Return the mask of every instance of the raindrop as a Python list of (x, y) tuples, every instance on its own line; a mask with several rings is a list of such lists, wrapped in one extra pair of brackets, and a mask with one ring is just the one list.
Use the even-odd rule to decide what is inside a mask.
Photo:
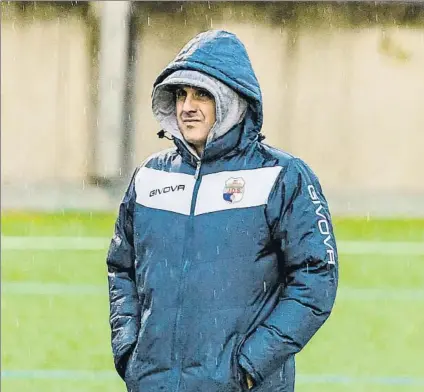
[(266, 292), (266, 283), (264, 280), (263, 284), (264, 292)]
[(147, 17), (147, 22), (148, 26), (151, 26), (150, 21), (150, 16)]

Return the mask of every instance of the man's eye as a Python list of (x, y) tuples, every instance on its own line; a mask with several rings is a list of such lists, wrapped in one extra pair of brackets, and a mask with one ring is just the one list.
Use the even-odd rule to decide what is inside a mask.
[(176, 99), (180, 99), (184, 98), (186, 94), (185, 95), (185, 91), (181, 89), (178, 89), (175, 91), (175, 95)]
[(212, 97), (210, 93), (204, 90), (198, 90), (196, 94), (199, 98), (206, 99), (212, 99)]

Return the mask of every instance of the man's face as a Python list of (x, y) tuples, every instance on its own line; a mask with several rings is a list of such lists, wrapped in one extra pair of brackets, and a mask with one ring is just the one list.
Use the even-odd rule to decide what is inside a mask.
[(181, 86), (176, 89), (176, 110), (179, 129), (185, 140), (195, 148), (199, 155), (202, 153), (209, 133), (216, 120), (215, 111), (215, 102), (213, 96), (205, 90), (193, 87)]

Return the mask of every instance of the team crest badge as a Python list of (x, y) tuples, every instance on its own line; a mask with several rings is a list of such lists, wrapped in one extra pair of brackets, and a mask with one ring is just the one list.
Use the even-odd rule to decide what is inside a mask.
[(231, 178), (226, 181), (225, 183), (225, 187), (223, 191), (223, 199), (227, 202), (232, 203), (236, 203), (242, 200), (244, 192), (244, 189), (245, 183), (244, 179), (240, 177), (236, 178)]

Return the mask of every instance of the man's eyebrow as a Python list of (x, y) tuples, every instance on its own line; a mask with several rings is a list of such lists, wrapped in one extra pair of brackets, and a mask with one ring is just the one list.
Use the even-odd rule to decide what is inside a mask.
[(168, 89), (169, 92), (175, 95), (175, 94), (179, 92), (180, 93), (184, 91), (185, 91), (182, 86), (178, 85), (173, 85), (175, 86), (170, 86)]
[(203, 93), (213, 98), (213, 94), (208, 90), (204, 88), (195, 86), (193, 85), (186, 84), (182, 85), (174, 85), (169, 87), (169, 91), (175, 94), (179, 91), (185, 91), (185, 88), (190, 88), (198, 92), (199, 92)]
[(201, 92), (211, 97), (212, 98), (214, 98), (213, 94), (208, 90), (204, 88), (194, 88), (199, 92)]

